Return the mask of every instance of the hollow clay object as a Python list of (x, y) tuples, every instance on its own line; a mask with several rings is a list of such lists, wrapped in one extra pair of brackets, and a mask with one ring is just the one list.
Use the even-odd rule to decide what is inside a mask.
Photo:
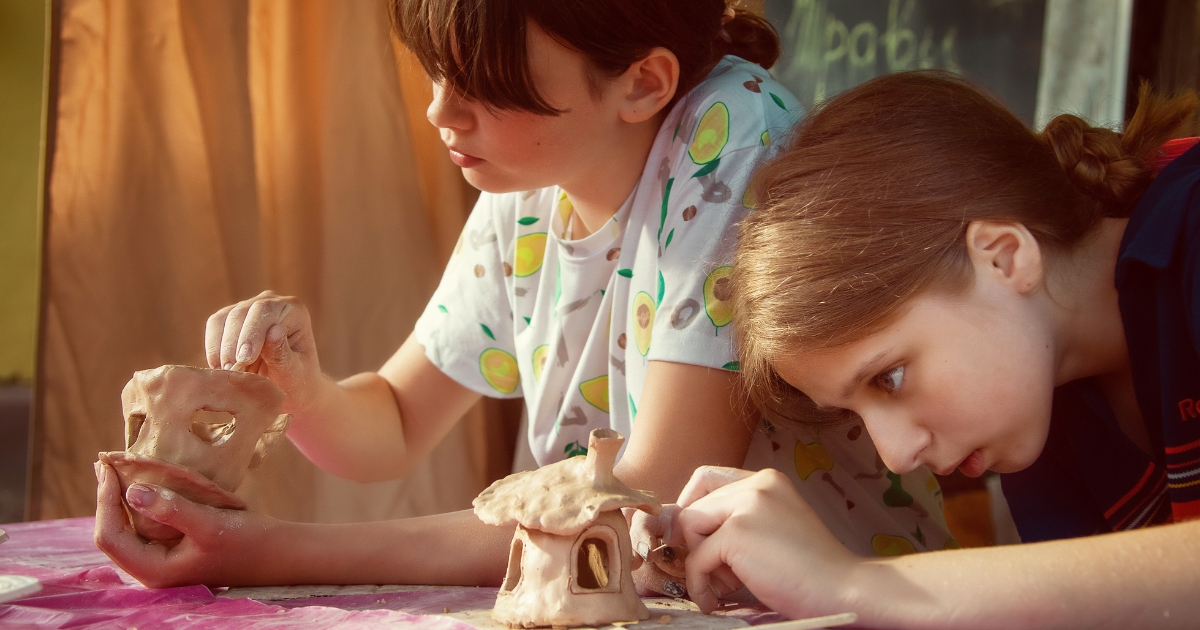
[(531, 471), (511, 475), (492, 484), (473, 501), (475, 514), (485, 523), (497, 525), (517, 524), (510, 552), (509, 566), (491, 617), (511, 627), (599, 625), (649, 619), (649, 611), (638, 596), (633, 585), (630, 564), (633, 554), (628, 526), (620, 508), (631, 507), (658, 514), (662, 508), (653, 493), (631, 489), (613, 475), (613, 467), (624, 438), (608, 428), (591, 431), (586, 457), (575, 457)]
[[(162, 486), (196, 502), (222, 508), (245, 509), (246, 503), (234, 494), (249, 470), (258, 466), (267, 451), (283, 434), (292, 416), (280, 413), (285, 395), (270, 379), (250, 373), (169, 365), (136, 373), (121, 392), (126, 433), (125, 451), (99, 453), (100, 460), (116, 469), (123, 495), (131, 483), (140, 482)], [(135, 529), (146, 539), (168, 541), (183, 537), (180, 531), (142, 516), (135, 510), (128, 510)]]

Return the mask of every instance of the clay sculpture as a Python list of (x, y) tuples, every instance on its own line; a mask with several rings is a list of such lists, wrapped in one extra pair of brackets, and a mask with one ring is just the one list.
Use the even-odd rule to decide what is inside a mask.
[[(292, 416), (280, 413), (285, 396), (281, 389), (265, 377), (250, 373), (170, 365), (135, 373), (121, 393), (126, 432), (125, 451), (99, 453), (100, 460), (116, 469), (123, 494), (131, 483), (140, 482), (162, 486), (196, 502), (222, 508), (245, 509), (245, 502), (234, 494), (249, 469), (259, 466), (267, 450), (282, 436)], [(183, 537), (178, 530), (141, 516), (136, 510), (128, 510), (137, 533), (150, 540), (169, 541)]]
[(517, 524), (510, 552), (509, 566), (492, 613), (492, 618), (511, 627), (602, 625), (615, 622), (629, 622), (649, 619), (649, 611), (637, 595), (632, 580), (630, 563), (632, 556), (629, 528), (620, 508), (631, 507), (658, 514), (662, 508), (653, 493), (631, 489), (613, 475), (613, 467), (624, 438), (612, 429), (595, 429), (590, 434), (586, 457), (575, 457), (531, 471), (511, 475), (492, 484), (473, 501), (475, 514), (485, 523), (499, 525)]

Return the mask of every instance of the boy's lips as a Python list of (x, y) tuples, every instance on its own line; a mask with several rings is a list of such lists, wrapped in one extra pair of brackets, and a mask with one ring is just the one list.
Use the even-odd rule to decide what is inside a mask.
[(461, 152), (452, 147), (448, 147), (450, 158), (452, 162), (461, 168), (468, 168), (479, 165), (484, 161), (480, 158), (467, 154)]

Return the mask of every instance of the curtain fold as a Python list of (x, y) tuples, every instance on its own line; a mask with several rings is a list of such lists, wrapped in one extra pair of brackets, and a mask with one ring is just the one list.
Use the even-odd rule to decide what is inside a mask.
[[(97, 451), (121, 449), (123, 432), (119, 393), (133, 371), (170, 363), (203, 365), (203, 323), (214, 310), (267, 289), (302, 297), (312, 314), (322, 369), (337, 378), (377, 367), (403, 342), (432, 291), (474, 197), (427, 124), (418, 129), (428, 97), (427, 80), (391, 39), (383, 0), (155, 0), (63, 0), (57, 129), (46, 219), (45, 319), (39, 366), (40, 405), (31, 513), (35, 519), (92, 514), (96, 487), (90, 467)], [(293, 520), (338, 522), (400, 517), (464, 508), (489, 480), (487, 460), (511, 455), (511, 446), (487, 440), (488, 416), (481, 405), (453, 430), (425, 464), (404, 480), (363, 485), (339, 479), (314, 468), (289, 442), (276, 448), (240, 491), (255, 509)]]

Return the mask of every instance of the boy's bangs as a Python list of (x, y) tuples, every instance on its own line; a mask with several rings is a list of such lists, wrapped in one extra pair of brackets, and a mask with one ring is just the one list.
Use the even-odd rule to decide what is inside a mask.
[(497, 110), (522, 110), (542, 115), (556, 115), (562, 113), (544, 100), (534, 85), (529, 68), (526, 41), (525, 3), (512, 0), (497, 2), (485, 0), (392, 0), (392, 15), (395, 31), (403, 44), (413, 52), (431, 78), (458, 94)]

